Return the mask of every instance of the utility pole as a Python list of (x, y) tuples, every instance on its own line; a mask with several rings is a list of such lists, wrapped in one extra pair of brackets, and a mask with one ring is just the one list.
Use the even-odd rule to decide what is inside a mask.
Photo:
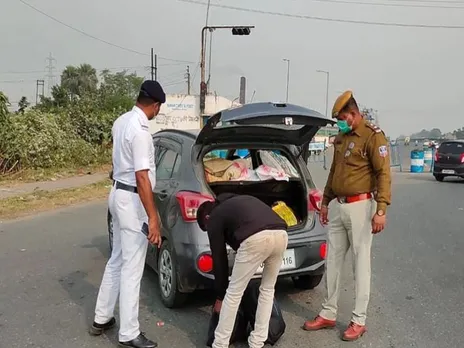
[(151, 49), (151, 79), (153, 82), (154, 78), (154, 51), (152, 47)]
[(187, 68), (186, 72), (185, 77), (187, 80), (187, 86), (188, 90), (187, 94), (190, 95), (191, 87), (191, 77), (189, 67), (188, 65)]
[(288, 104), (289, 92), (289, 86), (290, 68), (290, 60), (288, 59), (283, 59), (287, 64), (287, 74), (286, 91), (286, 101)]
[(157, 72), (158, 68), (157, 61), (157, 55), (155, 54), (154, 58), (155, 62), (154, 60), (154, 65), (155, 81), (157, 81)]
[[(43, 80), (37, 80), (36, 83), (36, 104), (37, 106), (39, 102), (44, 96), (44, 91), (45, 81)], [(40, 94), (39, 87), (41, 87), (41, 92)]]
[(151, 48), (151, 80), (157, 81), (157, 69), (158, 71), (157, 64), (157, 56), (158, 55), (154, 54), (154, 50), (155, 49)]
[(54, 63), (56, 63), (56, 59), (54, 57), (53, 59), (52, 53), (49, 53), (49, 56), (46, 58), (47, 64), (48, 62), (47, 67), (48, 72), (47, 76), (48, 80), (48, 95), (50, 95), (52, 86), (54, 85), (54, 77), (55, 79), (54, 72), (55, 68)]
[(201, 35), (201, 48), (200, 71), (201, 75), (200, 90), (200, 122), (201, 128), (203, 125), (203, 119), (205, 111), (205, 106), (207, 91), (207, 85), (205, 79), (205, 75), (206, 45), (205, 34), (207, 30), (211, 33), (215, 30), (220, 29), (232, 29), (232, 35), (246, 36), (251, 34), (251, 30), (255, 26), (206, 26), (202, 28)]
[(328, 101), (329, 89), (329, 85), (330, 73), (327, 71), (321, 70), (317, 70), (317, 72), (326, 74), (326, 105), (325, 114), (328, 119)]

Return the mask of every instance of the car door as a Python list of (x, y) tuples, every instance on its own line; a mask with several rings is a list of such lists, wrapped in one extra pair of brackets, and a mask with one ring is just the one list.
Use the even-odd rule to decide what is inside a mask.
[[(155, 202), (159, 215), (161, 227), (161, 234), (168, 237), (170, 233), (171, 220), (168, 215), (169, 208), (173, 199), (175, 200), (174, 194), (178, 185), (178, 175), (181, 162), (181, 147), (179, 143), (173, 141), (161, 139), (155, 143), (156, 184), (155, 185), (154, 196)], [(159, 249), (155, 246), (150, 246), (147, 255), (147, 262), (153, 269), (157, 269), (157, 262)]]
[(173, 195), (176, 191), (179, 181), (178, 175), (181, 162), (181, 145), (175, 141), (169, 140), (160, 140), (156, 150), (159, 154), (156, 170), (155, 200), (160, 216), (161, 224), (163, 229), (162, 233), (167, 233), (172, 223), (167, 218), (167, 211), (172, 201)]

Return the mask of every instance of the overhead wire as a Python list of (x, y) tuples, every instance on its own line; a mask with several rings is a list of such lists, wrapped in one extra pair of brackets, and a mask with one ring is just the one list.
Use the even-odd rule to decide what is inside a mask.
[[(464, 6), (450, 6), (419, 4), (416, 3), (412, 4), (408, 4), (404, 3), (396, 4), (389, 2), (388, 3), (384, 2), (378, 3), (380, 2), (367, 1), (362, 1), (338, 0), (303, 0), (308, 1), (326, 3), (338, 3), (342, 4), (363, 5), (373, 6), (392, 7), (418, 8), (448, 9), (464, 9)], [(464, 1), (458, 4), (464, 5)], [(283, 1), (289, 1), (285, 0)]]
[[(256, 9), (211, 3), (210, 6), (237, 11), (285, 17), (328, 22), (332, 22), (352, 24), (377, 26), (394, 27), (420, 28), (437, 29), (464, 29), (464, 26), (456, 25), (457, 26), (449, 25), (439, 25), (417, 24), (404, 23), (384, 22), (356, 20), (333, 18), (324, 17), (318, 16), (302, 15)], [(196, 0), (179, 0), (177, 1), (188, 3), (204, 6), (207, 6), (207, 3)]]
[[(20, 2), (46, 17), (70, 29), (90, 38), (108, 45), (122, 50), (136, 54), (147, 56), (150, 56), (150, 54), (139, 51), (119, 45), (106, 40), (102, 39), (70, 25), (50, 15), (34, 6), (23, 0), (19, 0)], [(184, 60), (168, 58), (162, 56), (158, 56), (159, 59), (169, 61), (183, 63), (193, 63), (192, 61), (188, 61)]]

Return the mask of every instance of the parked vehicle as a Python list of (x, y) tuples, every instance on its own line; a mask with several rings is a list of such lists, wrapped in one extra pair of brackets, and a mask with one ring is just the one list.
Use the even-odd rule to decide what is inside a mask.
[(449, 140), (447, 141), (443, 141), (438, 148), (435, 153), (433, 172), (434, 177), (438, 181), (443, 181), (445, 177), (450, 176), (454, 176), (464, 178), (464, 140)]
[[(321, 126), (333, 123), (318, 112), (292, 104), (252, 103), (236, 108), (228, 109), (211, 116), (201, 131), (163, 130), (153, 134), (156, 157), (156, 185), (154, 195), (161, 219), (163, 244), (160, 249), (149, 246), (146, 263), (158, 273), (161, 300), (165, 306), (170, 308), (182, 305), (187, 295), (197, 289), (211, 288), (213, 284), (212, 261), (207, 234), (200, 229), (196, 222), (196, 211), (201, 203), (222, 192), (231, 192), (254, 195), (270, 205), (281, 201), (291, 208), (297, 218), (297, 224), (288, 228), (289, 239), (288, 248), (283, 259), (280, 277), (291, 277), (297, 287), (307, 289), (315, 288), (323, 278), (326, 249), (326, 230), (320, 224), (316, 214), (320, 204), (320, 192), (315, 187), (308, 169), (309, 143)], [(208, 180), (203, 159), (215, 152), (227, 153), (217, 161), (247, 160), (252, 171), (263, 165), (263, 151), (272, 152), (286, 159), (296, 171), (296, 175), (285, 180), (268, 179), (264, 180)], [(236, 252), (228, 248), (229, 266), (231, 272)], [(112, 242), (112, 231), (111, 216), (108, 212), (108, 226), (110, 247)], [(255, 279), (261, 276), (261, 268), (255, 273)]]

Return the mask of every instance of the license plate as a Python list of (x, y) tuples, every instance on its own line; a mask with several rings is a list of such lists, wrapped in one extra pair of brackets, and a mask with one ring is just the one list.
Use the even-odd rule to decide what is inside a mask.
[[(284, 254), (280, 270), (282, 271), (296, 268), (295, 252), (294, 249), (287, 249)], [(261, 264), (256, 273), (262, 273), (264, 268), (264, 264)]]
[(455, 174), (455, 171), (453, 170), (449, 170), (443, 169), (442, 172), (444, 174)]

